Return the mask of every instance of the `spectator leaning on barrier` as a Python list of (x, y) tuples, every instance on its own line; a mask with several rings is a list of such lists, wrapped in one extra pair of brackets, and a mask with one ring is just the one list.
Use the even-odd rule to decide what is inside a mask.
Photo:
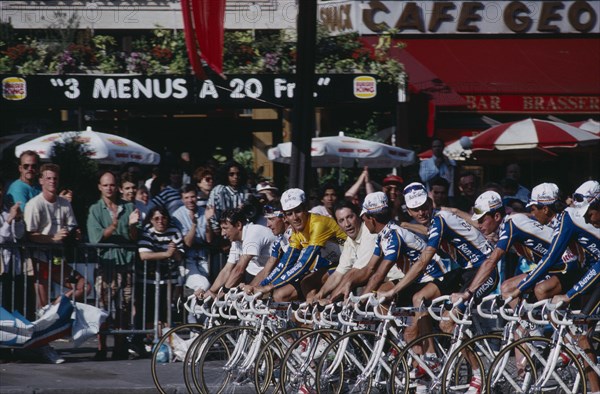
[[(18, 284), (23, 283), (20, 250), (15, 246), (14, 248), (8, 247), (0, 248), (0, 295), (3, 307), (9, 310), (19, 309), (22, 310), (23, 290), (23, 286), (15, 286)], [(17, 202), (10, 206), (5, 206), (3, 202), (4, 193), (4, 181), (0, 178), (0, 244), (13, 244), (24, 237), (25, 233), (25, 226), (22, 211), (20, 207), (21, 203)], [(15, 299), (13, 301), (12, 290), (14, 286)]]
[[(111, 171), (106, 171), (99, 176), (98, 188), (102, 197), (90, 207), (87, 219), (87, 230), (90, 243), (130, 244), (137, 241), (140, 218), (140, 212), (132, 203), (119, 198), (116, 182), (116, 177)], [(131, 305), (132, 299), (132, 265), (135, 259), (135, 251), (131, 249), (109, 247), (98, 249), (99, 267), (96, 273), (95, 289), (100, 299), (101, 306), (110, 311), (109, 299), (106, 291), (110, 288), (110, 300), (114, 301), (116, 327), (127, 329), (132, 311)], [(124, 335), (115, 335), (115, 344), (112, 359), (128, 359), (128, 354)], [(95, 360), (106, 360), (106, 341), (105, 336), (100, 336)]]
[[(169, 263), (174, 262), (181, 267), (184, 256), (184, 246), (183, 237), (180, 231), (176, 227), (171, 224), (171, 218), (166, 208), (158, 206), (155, 206), (149, 211), (143, 226), (144, 230), (138, 242), (138, 251), (141, 259), (145, 261), (152, 261), (157, 262), (156, 268), (161, 270), (163, 277), (172, 278), (174, 271), (174, 267), (169, 267), (165, 264), (157, 265), (161, 263)], [(165, 297), (161, 297), (161, 302), (166, 307)], [(161, 311), (161, 321), (164, 316)], [(154, 266), (149, 266), (150, 271)], [(165, 311), (165, 307), (160, 310)], [(168, 267), (171, 271), (167, 272)], [(150, 308), (150, 304), (146, 307)]]
[[(24, 213), (28, 240), (32, 242), (52, 245), (63, 244), (68, 241), (81, 239), (81, 232), (78, 227), (74, 213), (69, 201), (58, 195), (59, 174), (60, 170), (56, 164), (44, 164), (40, 169), (40, 182), (42, 189), (42, 193), (31, 199), (26, 205)], [(81, 275), (64, 262), (64, 252), (55, 249), (34, 252), (33, 254), (37, 277), (37, 284), (38, 306), (42, 307), (48, 304), (48, 281), (50, 273), (53, 281), (72, 290), (64, 295), (68, 297), (72, 295), (79, 300), (83, 299), (85, 280)], [(72, 273), (76, 282), (75, 290), (68, 280)], [(61, 284), (61, 274), (64, 274), (63, 281)], [(60, 272), (63, 267), (65, 272)]]
[[(81, 239), (81, 232), (78, 227), (74, 213), (69, 201), (58, 195), (59, 167), (54, 164), (43, 164), (40, 169), (40, 176), (39, 180), (42, 192), (33, 198), (26, 204), (24, 214), (28, 240), (32, 242), (50, 245), (61, 245)], [(40, 308), (48, 305), (49, 295), (48, 283), (50, 279), (64, 287), (71, 289), (63, 295), (82, 301), (84, 294), (91, 290), (91, 286), (87, 284), (83, 276), (66, 264), (63, 250), (51, 249), (49, 250), (36, 250), (32, 252), (36, 279), (36, 289), (38, 304)], [(52, 363), (60, 363), (64, 362), (50, 346), (45, 346), (39, 351)]]

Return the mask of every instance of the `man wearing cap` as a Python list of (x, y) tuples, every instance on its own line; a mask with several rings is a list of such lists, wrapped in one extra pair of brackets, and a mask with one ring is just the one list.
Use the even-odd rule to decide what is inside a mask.
[[(287, 221), (293, 229), (288, 249), (281, 259), (283, 263), (278, 265), (261, 284), (256, 290), (264, 293), (274, 291), (273, 298), (277, 300), (301, 298), (303, 293), (320, 286), (323, 275), (338, 262), (341, 251), (341, 243), (346, 240), (346, 235), (332, 218), (308, 212), (304, 190), (293, 188), (285, 191), (282, 195), (281, 204)], [(266, 280), (273, 278), (270, 282)]]
[(278, 188), (274, 186), (268, 181), (259, 182), (256, 186), (256, 194), (259, 199), (260, 203), (266, 204), (279, 199), (278, 192)]
[(448, 182), (450, 186), (448, 195), (451, 200), (454, 196), (454, 181), (456, 165), (456, 162), (446, 157), (443, 152), (444, 148), (444, 141), (436, 137), (432, 142), (431, 146), (432, 154), (431, 158), (421, 161), (420, 165), (419, 174), (422, 182), (427, 186), (427, 190), (431, 189), (429, 183), (434, 177), (439, 176), (445, 178)]
[(546, 293), (550, 296), (559, 294), (573, 286), (581, 274), (575, 256), (565, 263), (563, 255), (570, 243), (574, 241), (581, 247), (583, 254), (579, 256), (580, 260), (592, 265), (600, 260), (600, 230), (592, 225), (585, 222), (584, 216), (590, 203), (600, 192), (600, 184), (596, 181), (587, 181), (580, 186), (573, 195), (574, 206), (566, 208), (563, 212), (555, 217), (550, 224), (554, 231), (550, 246), (536, 268), (527, 274), (518, 284), (515, 290), (503, 289), (503, 297), (515, 299), (535, 285), (537, 295), (539, 285), (547, 288)]
[[(537, 262), (547, 253), (552, 237), (553, 229), (547, 225), (557, 213), (564, 209), (564, 204), (559, 200), (559, 188), (554, 183), (542, 183), (533, 189), (532, 197), (528, 205), (537, 221), (522, 213), (516, 213), (506, 216), (504, 206), (493, 209), (489, 207), (489, 202), (500, 200), (500, 195), (493, 191), (486, 191), (478, 197), (475, 203), (476, 212), (472, 218), (477, 221), (485, 237), (499, 230), (498, 241), (491, 255), (482, 265), (467, 290), (463, 293), (453, 295), (454, 300), (461, 298), (466, 301), (474, 294), (484, 294), (488, 289), (496, 287), (496, 282), (491, 275), (496, 269), (498, 263), (509, 250), (514, 249), (518, 255), (531, 262)], [(516, 286), (527, 274), (523, 274), (506, 280), (503, 284), (503, 289), (509, 289), (514, 290)], [(536, 295), (539, 299), (547, 298), (553, 295), (546, 292), (552, 288), (545, 284), (536, 288)], [(568, 262), (575, 258), (569, 249), (562, 256), (564, 262)]]
[(389, 202), (390, 207), (392, 210), (392, 215), (393, 219), (400, 221), (402, 220), (404, 216), (402, 207), (403, 203), (403, 199), (401, 194), (401, 190), (403, 182), (403, 179), (399, 176), (393, 174), (389, 174), (383, 179), (382, 184), (382, 190), (386, 195)]
[[(589, 242), (596, 245), (596, 252), (600, 244), (600, 184), (595, 181), (588, 181), (579, 187), (573, 196), (574, 203), (576, 204), (574, 214), (575, 218), (583, 218), (586, 223), (594, 227), (594, 232), (595, 239), (590, 240)], [(591, 295), (581, 312), (583, 315), (598, 313), (600, 312), (600, 287), (598, 287), (600, 276), (600, 256), (596, 255), (596, 260), (591, 267), (571, 289), (566, 294), (555, 296), (551, 302), (556, 303), (560, 302), (568, 303), (576, 297), (591, 290)], [(589, 381), (592, 394), (600, 394), (600, 377), (586, 364), (586, 374)], [(595, 361), (595, 356), (593, 348), (590, 344), (588, 337), (594, 328), (592, 324), (587, 333), (582, 334), (579, 338), (579, 344), (586, 352), (591, 359)]]
[(366, 196), (360, 215), (366, 228), (373, 234), (377, 234), (376, 242), (370, 260), (366, 266), (349, 274), (343, 281), (343, 285), (338, 287), (332, 294), (331, 299), (334, 300), (341, 296), (347, 296), (351, 289), (361, 286), (365, 286), (362, 292), (366, 293), (380, 288), (389, 274), (392, 267), (396, 266), (405, 272), (413, 262), (417, 260), (426, 245), (422, 239), (413, 233), (401, 227), (392, 219), (387, 197), (383, 192), (375, 192)]

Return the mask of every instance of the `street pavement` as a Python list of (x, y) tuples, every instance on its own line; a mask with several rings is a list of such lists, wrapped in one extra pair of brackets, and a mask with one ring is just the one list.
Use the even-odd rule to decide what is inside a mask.
[[(114, 361), (109, 360), (100, 362), (92, 360), (95, 352), (94, 340), (85, 343), (82, 347), (75, 349), (71, 343), (65, 342), (53, 342), (52, 345), (67, 362), (58, 365), (42, 363), (37, 359), (29, 354), (20, 352), (18, 361), (4, 362), (0, 364), (0, 394), (20, 393), (43, 394), (73, 393), (82, 394), (93, 394), (106, 393), (125, 394), (158, 393), (151, 376), (151, 360), (145, 359)], [(170, 363), (158, 365), (160, 382), (167, 392), (171, 394), (187, 393), (183, 380), (181, 362)], [(255, 392), (253, 385), (235, 386), (229, 393), (243, 394)], [(220, 382), (208, 382), (210, 387)]]

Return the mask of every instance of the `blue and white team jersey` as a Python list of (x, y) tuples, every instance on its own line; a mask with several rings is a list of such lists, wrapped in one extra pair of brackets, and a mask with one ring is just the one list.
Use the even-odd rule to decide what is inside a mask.
[[(418, 259), (426, 244), (419, 236), (397, 225), (394, 221), (390, 221), (378, 234), (373, 254), (379, 257), (383, 256), (385, 260), (396, 262), (398, 268), (406, 272), (410, 266)], [(428, 265), (420, 276), (416, 280), (417, 283), (422, 283), (430, 281), (442, 275), (447, 271), (437, 255)]]
[(476, 268), (480, 266), (491, 253), (492, 247), (480, 231), (460, 217), (448, 211), (441, 211), (433, 218), (429, 231), (427, 246), (434, 248), (437, 251), (441, 250), (445, 252), (462, 268)]
[[(547, 253), (552, 237), (554, 231), (552, 227), (540, 224), (539, 222), (522, 213), (515, 213), (505, 217), (500, 229), (499, 239), (496, 246), (506, 252), (513, 248), (519, 256), (526, 258), (529, 262), (538, 262)], [(567, 263), (575, 257), (569, 248), (563, 253), (562, 260)]]
[(270, 256), (276, 258), (280, 260), (283, 255), (289, 248), (289, 240), (292, 233), (291, 226), (282, 234), (278, 235), (276, 241), (272, 245), (271, 249)]
[(578, 265), (576, 256), (571, 253), (571, 257), (566, 259), (562, 256), (574, 242), (581, 247), (586, 256), (585, 260), (591, 262), (590, 265), (595, 265), (600, 259), (600, 230), (589, 224), (585, 223), (584, 219), (576, 216), (572, 208), (567, 208), (554, 219), (552, 225), (554, 229), (553, 234), (549, 248), (536, 268), (527, 275), (518, 285), (518, 289), (523, 292), (534, 286), (542, 277), (547, 272), (565, 272), (572, 269), (576, 269)]

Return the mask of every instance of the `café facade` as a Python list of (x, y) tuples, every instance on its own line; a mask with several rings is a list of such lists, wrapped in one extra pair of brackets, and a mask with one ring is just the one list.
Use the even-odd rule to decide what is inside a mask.
[[(318, 119), (326, 132), (336, 133), (335, 120), (357, 111), (373, 111), (380, 107), (390, 112), (391, 125), (396, 126), (396, 138), (401, 146), (426, 146), (433, 135), (449, 140), (480, 131), (496, 123), (533, 117), (571, 122), (600, 117), (600, 1), (381, 1), (328, 0), (319, 2), (318, 19), (330, 33), (358, 32), (367, 45), (376, 45), (383, 34), (399, 46), (390, 53), (405, 65), (407, 83), (386, 101), (361, 99), (354, 95), (355, 84), (352, 77), (340, 85), (323, 83), (339, 78), (322, 75), (314, 80), (317, 105), (329, 109), (319, 110)], [(184, 130), (195, 127), (201, 120), (206, 130), (235, 129), (233, 139), (244, 138), (245, 131), (272, 133), (271, 144), (287, 138), (286, 101), (293, 93), (291, 76), (248, 76), (229, 76), (227, 81), (190, 82), (187, 78), (169, 77), (145, 78), (138, 76), (39, 76), (40, 80), (27, 80), (30, 103), (36, 110), (27, 113), (39, 113), (68, 104), (63, 110), (81, 109), (77, 114), (79, 123), (85, 123), (86, 118), (95, 119), (100, 126), (110, 126), (136, 118), (129, 130), (152, 129), (158, 125)], [(38, 2), (9, 1), (2, 4), (2, 19), (9, 19), (15, 29), (47, 28), (51, 7), (82, 15), (80, 27), (100, 31), (131, 29), (152, 29), (158, 21), (165, 28), (181, 29), (179, 1), (161, 0), (148, 2), (131, 1), (120, 4), (108, 1), (96, 1), (93, 8), (81, 1), (55, 1), (43, 6)], [(225, 29), (294, 29), (297, 9), (297, 2), (287, 0), (227, 1)], [(13, 118), (11, 125), (23, 124), (14, 120), (26, 101), (8, 100), (4, 96), (2, 106), (3, 117)], [(164, 118), (162, 111), (170, 108), (185, 109)], [(259, 116), (261, 107), (272, 110)], [(230, 137), (215, 144), (231, 141)], [(332, 93), (318, 92), (326, 88)]]

